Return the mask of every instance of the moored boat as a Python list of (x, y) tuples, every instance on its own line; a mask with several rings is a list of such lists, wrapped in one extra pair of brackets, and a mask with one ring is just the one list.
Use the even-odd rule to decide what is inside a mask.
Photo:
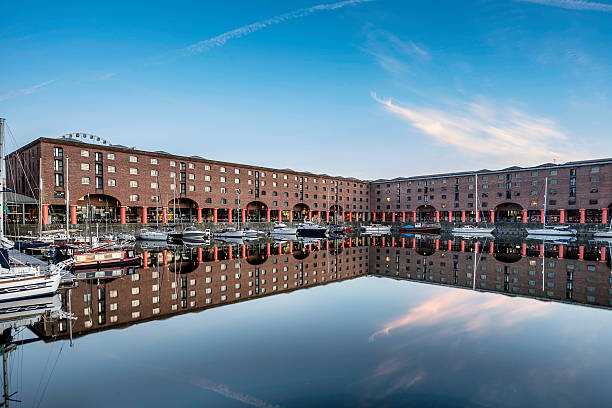
[(296, 231), (298, 237), (308, 237), (317, 238), (317, 237), (321, 238), (325, 237), (328, 229), (324, 226), (309, 221), (305, 221), (297, 227), (297, 233)]
[(377, 224), (374, 224), (370, 225), (366, 225), (362, 227), (363, 232), (366, 234), (390, 234), (391, 232), (391, 227), (386, 225)]
[(441, 225), (438, 223), (428, 223), (420, 222), (413, 225), (407, 224), (400, 228), (401, 232), (406, 233), (423, 233), (436, 234), (441, 231)]

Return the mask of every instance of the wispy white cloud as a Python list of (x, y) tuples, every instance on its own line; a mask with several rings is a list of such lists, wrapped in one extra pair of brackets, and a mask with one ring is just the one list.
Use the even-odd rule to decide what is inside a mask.
[(438, 145), (458, 150), (470, 156), (481, 157), (496, 160), (496, 164), (503, 165), (512, 163), (564, 161), (584, 154), (578, 151), (569, 141), (569, 137), (551, 119), (529, 115), (515, 108), (487, 103), (458, 102), (446, 103), (443, 109), (401, 106), (388, 99), (382, 99), (372, 92), (372, 97), (389, 111), (408, 122)]
[(612, 12), (612, 4), (608, 4), (596, 2), (587, 1), (583, 0), (519, 0), (519, 1), (539, 4), (549, 6), (557, 7), (574, 10), (588, 10), (595, 11)]
[(40, 89), (49, 85), (57, 81), (55, 80), (49, 80), (44, 82), (27, 88), (23, 88), (18, 90), (11, 91), (4, 94), (0, 95), (0, 101), (8, 99), (19, 96), (28, 95), (34, 93)]
[(187, 47), (183, 50), (184, 55), (193, 55), (201, 53), (216, 47), (224, 45), (230, 40), (242, 37), (248, 35), (272, 25), (275, 25), (283, 22), (308, 16), (319, 11), (334, 10), (351, 5), (373, 1), (374, 0), (346, 0), (336, 3), (322, 4), (307, 8), (302, 8), (289, 12), (264, 20), (260, 21), (229, 31), (209, 39), (198, 42)]
[(376, 29), (368, 31), (365, 43), (361, 50), (374, 57), (377, 63), (385, 70), (394, 74), (399, 74), (407, 72), (411, 70), (410, 68), (414, 62), (422, 63), (430, 60), (430, 56), (429, 52), (412, 41), (408, 40), (404, 40), (385, 30)]

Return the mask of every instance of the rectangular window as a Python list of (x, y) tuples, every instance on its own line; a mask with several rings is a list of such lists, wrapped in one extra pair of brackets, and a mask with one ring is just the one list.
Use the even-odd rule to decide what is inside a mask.
[(55, 159), (57, 160), (54, 160), (54, 170), (59, 172), (63, 172), (63, 160), (59, 159)]
[(150, 175), (153, 177), (157, 177), (158, 175), (158, 170), (153, 169), (153, 170), (150, 171)]
[(150, 161), (150, 163), (154, 165), (158, 165), (158, 159), (156, 158), (151, 158)]
[(108, 186), (114, 187), (115, 185), (116, 187), (116, 180), (114, 179), (108, 179)]
[(115, 160), (115, 154), (113, 153), (108, 153), (107, 155), (107, 159), (110, 160)]
[(115, 166), (108, 166), (107, 168), (107, 172), (110, 173), (115, 173), (116, 171), (116, 170)]
[(89, 157), (89, 151), (87, 150), (81, 150), (81, 157)]
[(130, 195), (130, 201), (133, 202), (138, 202), (139, 200), (139, 196), (134, 194), (135, 195)]
[(59, 158), (63, 157), (63, 148), (59, 147), (54, 147), (54, 157), (59, 157)]
[(130, 187), (133, 188), (137, 188), (138, 186), (138, 181), (136, 181), (132, 180), (131, 182), (130, 180)]
[(89, 171), (90, 170), (90, 166), (89, 163), (81, 163), (81, 170), (85, 171)]
[(138, 175), (138, 169), (136, 168), (130, 168), (129, 173), (129, 174), (134, 175)]
[(82, 177), (82, 180), (81, 181), (83, 185), (89, 185), (90, 183), (90, 178), (88, 177)]
[(137, 163), (138, 161), (138, 157), (136, 156), (130, 156), (129, 159), (129, 161), (133, 163)]

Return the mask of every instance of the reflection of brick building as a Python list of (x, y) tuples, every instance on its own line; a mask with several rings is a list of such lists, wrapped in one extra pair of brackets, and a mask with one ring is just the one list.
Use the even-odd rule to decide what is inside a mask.
[[(379, 237), (370, 249), (369, 262), (369, 272), (374, 275), (488, 291), (607, 307), (612, 306), (612, 284), (609, 254), (604, 247), (567, 246), (547, 244), (544, 248), (539, 244), (509, 244), (493, 243), (477, 244), (462, 240), (450, 241), (401, 239), (390, 242)], [(544, 284), (543, 286), (541, 250), (545, 250), (544, 267)], [(473, 273), (474, 255), (477, 246), (476, 274)]]
[[(358, 246), (356, 239), (349, 244), (327, 248), (325, 242), (320, 249), (318, 245), (285, 244), (281, 246), (266, 244), (255, 246), (226, 247), (202, 251), (197, 249), (175, 254), (169, 251), (147, 252), (142, 254), (146, 266), (136, 268), (133, 274), (110, 280), (83, 280), (71, 293), (72, 309), (77, 318), (73, 326), (74, 336), (148, 320), (162, 318), (177, 314), (191, 312), (270, 295), (316, 286), (366, 275), (368, 268), (368, 247)], [(43, 337), (62, 336), (68, 334), (66, 321), (50, 321), (36, 328)]]

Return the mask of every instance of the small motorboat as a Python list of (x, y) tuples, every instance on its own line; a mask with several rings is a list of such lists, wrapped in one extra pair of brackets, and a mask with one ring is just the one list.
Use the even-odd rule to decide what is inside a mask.
[(138, 235), (138, 239), (148, 241), (166, 241), (168, 238), (168, 234), (169, 233), (156, 230), (142, 229)]
[(138, 263), (140, 258), (136, 254), (134, 250), (130, 249), (103, 249), (87, 251), (82, 251), (77, 247), (70, 245), (64, 245), (56, 248), (55, 257), (57, 261), (63, 261), (67, 259), (73, 259), (72, 269), (100, 268), (121, 265), (130, 265)]
[(328, 227), (323, 226), (309, 221), (305, 221), (297, 226), (297, 236), (300, 237), (323, 238), (325, 237), (328, 230)]
[(238, 229), (231, 227), (229, 227), (224, 229), (216, 231), (213, 232), (213, 237), (218, 238), (240, 238), (240, 239), (246, 236), (244, 230), (236, 230)]
[(566, 236), (575, 236), (577, 232), (575, 229), (572, 229), (568, 226), (556, 226), (554, 227), (549, 227), (537, 229), (527, 229), (528, 235), (535, 236), (557, 237)]
[(244, 236), (248, 238), (257, 238), (265, 235), (265, 232), (264, 232), (250, 228), (251, 227), (247, 227), (243, 229), (244, 235)]
[(297, 228), (288, 227), (287, 225), (281, 222), (276, 222), (275, 221), (273, 229), (269, 232), (270, 236), (282, 237), (283, 236), (296, 236), (297, 232)]
[(401, 232), (414, 234), (417, 233), (421, 233), (438, 234), (441, 230), (441, 225), (438, 223), (426, 223), (420, 222), (422, 223), (416, 223), (413, 225), (408, 224), (400, 228)]
[(496, 227), (481, 227), (470, 225), (458, 227), (452, 229), (452, 233), (455, 235), (466, 236), (490, 236), (495, 228)]
[(370, 225), (366, 225), (362, 227), (363, 233), (366, 234), (390, 234), (391, 232), (391, 227), (389, 226), (378, 224), (374, 224)]
[(190, 226), (185, 228), (182, 234), (182, 239), (192, 240), (199, 239), (203, 239), (210, 236), (210, 230), (208, 229), (204, 230), (200, 230), (193, 226)]

